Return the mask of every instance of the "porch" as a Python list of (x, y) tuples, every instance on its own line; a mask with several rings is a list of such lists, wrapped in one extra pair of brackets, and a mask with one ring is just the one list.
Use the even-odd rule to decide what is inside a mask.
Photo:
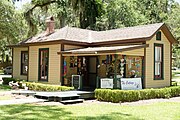
[[(62, 71), (62, 82), (61, 80), (62, 85), (70, 86), (74, 86), (76, 89), (85, 90), (93, 90), (97, 88), (125, 89), (129, 89), (124, 87), (121, 85), (127, 83), (134, 84), (138, 84), (136, 82), (137, 80), (139, 85), (140, 84), (138, 89), (140, 89), (144, 88), (145, 81), (144, 76), (145, 76), (145, 72), (144, 68), (145, 66), (144, 57), (145, 53), (144, 48), (148, 47), (148, 45), (146, 44), (143, 44), (139, 45), (118, 46), (106, 47), (99, 47), (85, 48), (73, 50), (70, 50), (58, 52), (58, 54), (62, 55), (63, 66)], [(74, 84), (76, 81), (76, 85)], [(73, 77), (75, 76), (76, 78)]]

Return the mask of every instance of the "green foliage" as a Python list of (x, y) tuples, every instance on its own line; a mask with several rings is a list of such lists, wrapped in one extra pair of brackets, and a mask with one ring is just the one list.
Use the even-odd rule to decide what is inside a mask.
[(177, 86), (178, 84), (178, 82), (174, 81), (172, 81), (171, 84), (171, 86)]
[(9, 90), (11, 89), (9, 85), (0, 85), (0, 91)]
[(7, 62), (9, 62), (11, 56), (10, 51), (10, 49), (5, 46), (12, 44), (15, 44), (21, 40), (25, 39), (27, 36), (26, 37), (27, 31), (27, 24), (26, 26), (25, 21), (23, 15), (21, 11), (17, 11), (14, 6), (12, 2), (8, 0), (1, 0), (0, 3), (0, 56), (2, 60), (2, 62), (6, 62), (4, 60), (6, 59)]
[(0, 39), (5, 38), (7, 38), (7, 42), (10, 44), (14, 44), (18, 42), (20, 38), (21, 39), (24, 38), (26, 33), (26, 28), (24, 23), (23, 22), (23, 17), (21, 13), (21, 12), (15, 10), (15, 8), (11, 2), (6, 0), (1, 0), (0, 3)]
[(176, 87), (172, 87), (157, 89), (152, 89), (136, 90), (119, 90), (103, 89), (96, 89), (95, 92), (95, 97), (98, 99), (96, 100), (103, 101), (112, 102), (116, 103), (121, 102), (128, 102), (142, 100), (150, 99), (161, 98), (166, 98), (175, 97), (180, 95), (180, 86), (174, 86)]
[(14, 81), (12, 82), (17, 82), (17, 79), (13, 78), (7, 78), (6, 77), (2, 78), (3, 81), (3, 85), (9, 85), (9, 82)]
[[(180, 15), (179, 11), (180, 7), (179, 3), (174, 2), (174, 0), (32, 0), (31, 4), (27, 4), (22, 10), (24, 14), (21, 12), (16, 10), (13, 4), (9, 1), (5, 0), (1, 0), (0, 3), (0, 39), (7, 42), (6, 45), (12, 44), (16, 44), (18, 41), (23, 40), (28, 37), (34, 36), (36, 34), (45, 30), (45, 18), (48, 16), (53, 15), (55, 19), (56, 28), (60, 28), (66, 26), (66, 25), (95, 30), (106, 30), (132, 26), (146, 24), (161, 22), (165, 22), (166, 23), (177, 40), (180, 40)], [(175, 66), (180, 67), (180, 54), (179, 45), (175, 45), (177, 46), (173, 46), (173, 56), (176, 58), (172, 65)], [(0, 49), (3, 49), (4, 44), (0, 45)], [(4, 52), (0, 54), (4, 57), (4, 53)]]
[(26, 81), (24, 80), (12, 78), (4, 77), (2, 78), (3, 80), (3, 85), (9, 85), (9, 82), (13, 81), (14, 83), (17, 82), (19, 86), (19, 88), (23, 88), (22, 85), (23, 81)]
[(72, 90), (75, 88), (71, 87), (57, 85), (53, 85), (38, 83), (26, 82), (26, 86), (27, 86), (29, 90), (40, 91), (65, 91)]

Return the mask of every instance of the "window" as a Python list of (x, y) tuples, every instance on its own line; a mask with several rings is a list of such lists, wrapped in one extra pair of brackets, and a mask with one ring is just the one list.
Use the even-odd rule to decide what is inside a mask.
[(49, 49), (47, 48), (42, 48), (44, 49), (39, 49), (39, 80), (46, 81), (48, 81), (48, 68), (49, 54)]
[(156, 40), (161, 40), (161, 31), (158, 31), (156, 34)]
[(21, 51), (21, 75), (27, 75), (28, 67), (28, 52), (26, 51)]
[(163, 79), (163, 45), (161, 44), (154, 44), (154, 78), (155, 80), (162, 79)]

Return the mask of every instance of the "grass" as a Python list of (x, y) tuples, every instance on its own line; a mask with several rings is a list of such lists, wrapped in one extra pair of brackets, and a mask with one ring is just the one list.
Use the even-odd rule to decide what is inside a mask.
[(180, 76), (175, 76), (179, 74), (180, 74), (180, 70), (172, 70), (172, 79), (180, 79)]
[(180, 107), (180, 103), (176, 102), (163, 102), (161, 103), (157, 103), (149, 105), (129, 106), (122, 106), (118, 104), (99, 103), (92, 103), (81, 105), (70, 105), (48, 106), (44, 106), (29, 104), (18, 105), (0, 106), (0, 119), (3, 120), (11, 119), (16, 120), (35, 120), (33, 119), (42, 120), (62, 120), (66, 119), (75, 120), (73, 119), (82, 120), (134, 120), (179, 120), (180, 118), (180, 113), (179, 115)]
[(0, 85), (0, 91), (4, 91), (11, 90), (10, 86), (8, 85)]
[(180, 70), (172, 70), (172, 80), (177, 82), (177, 85), (180, 85)]

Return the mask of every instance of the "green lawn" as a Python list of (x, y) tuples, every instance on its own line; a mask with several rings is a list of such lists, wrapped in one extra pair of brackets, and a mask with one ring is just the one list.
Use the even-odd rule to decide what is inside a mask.
[(4, 91), (11, 90), (11, 87), (8, 85), (0, 85), (0, 91)]
[(179, 74), (180, 74), (180, 71), (178, 70), (172, 70), (172, 79), (176, 79), (180, 78), (180, 76), (175, 76)]
[(0, 106), (0, 119), (3, 120), (11, 120), (9, 119), (18, 120), (61, 120), (68, 119), (92, 120), (96, 119), (97, 120), (180, 120), (180, 103), (166, 102), (162, 103), (157, 103), (148, 105), (130, 106), (122, 106), (118, 104), (99, 103), (92, 103), (80, 105), (67, 105), (51, 106), (47, 106), (33, 105), (29, 104), (18, 105)]

